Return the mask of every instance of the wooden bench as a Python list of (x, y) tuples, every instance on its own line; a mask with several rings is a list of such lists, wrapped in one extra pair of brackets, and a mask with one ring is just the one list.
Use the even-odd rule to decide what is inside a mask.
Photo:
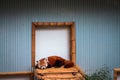
[(23, 71), (25, 72), (0, 72), (0, 78), (4, 78), (12, 76), (14, 77), (15, 76), (27, 76), (28, 75), (30, 79), (31, 80), (33, 80), (33, 72), (31, 72), (25, 71), (27, 72)]
[(117, 80), (117, 77), (120, 72), (120, 68), (114, 68), (114, 80)]

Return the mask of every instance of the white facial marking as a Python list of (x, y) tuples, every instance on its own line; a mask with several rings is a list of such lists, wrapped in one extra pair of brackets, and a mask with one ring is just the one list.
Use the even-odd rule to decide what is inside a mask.
[(47, 68), (48, 65), (48, 61), (49, 63), (48, 58), (49, 57), (45, 58), (46, 66)]
[(48, 57), (44, 59), (46, 59), (46, 62), (50, 62), (48, 61)]
[(41, 66), (41, 69), (46, 69), (46, 66)]
[(48, 66), (47, 59), (45, 57), (44, 61), (46, 68)]
[(38, 61), (38, 68), (42, 67), (40, 65), (40, 61)]

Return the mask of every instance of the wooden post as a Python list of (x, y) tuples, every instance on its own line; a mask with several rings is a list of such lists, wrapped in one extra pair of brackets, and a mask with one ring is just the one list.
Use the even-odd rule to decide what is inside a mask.
[(117, 73), (118, 72), (114, 71), (114, 80), (117, 80)]
[(32, 64), (32, 67), (36, 66), (35, 65), (35, 25), (36, 24), (32, 23), (32, 60), (31, 58), (32, 62), (31, 60)]
[(114, 80), (117, 80), (117, 77), (120, 72), (120, 68), (114, 68), (114, 73), (113, 77), (114, 75)]
[(30, 75), (30, 80), (34, 80), (34, 73)]
[(71, 56), (72, 60), (74, 63), (75, 65), (76, 63), (76, 46), (75, 33), (75, 27), (74, 22), (71, 27)]
[(75, 40), (72, 40), (72, 45), (71, 43), (72, 47), (71, 51), (72, 57), (71, 55), (72, 60), (74, 63), (75, 65), (76, 63), (76, 49), (75, 44)]

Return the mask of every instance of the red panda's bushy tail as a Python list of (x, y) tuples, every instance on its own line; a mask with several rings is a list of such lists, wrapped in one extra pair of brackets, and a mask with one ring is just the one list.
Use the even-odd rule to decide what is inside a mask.
[(65, 61), (64, 68), (69, 68), (74, 66), (74, 63), (71, 61)]

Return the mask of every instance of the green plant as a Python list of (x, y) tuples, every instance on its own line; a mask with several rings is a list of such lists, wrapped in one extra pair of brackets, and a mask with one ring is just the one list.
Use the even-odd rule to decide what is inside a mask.
[(89, 75), (85, 75), (85, 80), (112, 80), (109, 68), (107, 67), (102, 67), (100, 70), (96, 70), (93, 74)]

